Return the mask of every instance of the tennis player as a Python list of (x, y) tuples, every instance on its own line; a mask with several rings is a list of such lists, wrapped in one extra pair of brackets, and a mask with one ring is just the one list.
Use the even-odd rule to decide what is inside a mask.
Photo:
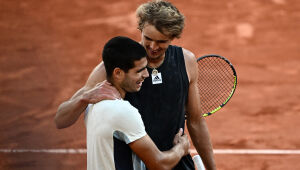
[(114, 162), (114, 137), (127, 143), (132, 151), (138, 155), (137, 158), (133, 153), (131, 166), (135, 169), (144, 169), (143, 165), (136, 159), (141, 158), (146, 165), (148, 169), (170, 169), (178, 163), (182, 156), (188, 154), (189, 146), (189, 142), (187, 136), (182, 134), (182, 128), (177, 134), (174, 140), (174, 146), (169, 151), (161, 152), (156, 146), (146, 132), (141, 116), (136, 108), (134, 108), (128, 101), (122, 100), (125, 96), (126, 92), (135, 92), (139, 91), (145, 78), (149, 76), (146, 66), (147, 66), (146, 51), (140, 44), (126, 37), (115, 37), (108, 41), (104, 47), (102, 55), (107, 75), (107, 80), (103, 84), (111, 83), (113, 88), (115, 88), (115, 96), (120, 99), (112, 100), (103, 100), (89, 107), (88, 112), (85, 117), (86, 128), (87, 132), (87, 170), (108, 170), (119, 169), (117, 162)]
[[(140, 91), (135, 93), (127, 93), (125, 99), (138, 109), (144, 123), (147, 133), (151, 138), (159, 149), (163, 151), (168, 150), (173, 147), (173, 136), (177, 133), (178, 129), (185, 127), (185, 114), (187, 127), (192, 140), (195, 147), (202, 159), (207, 170), (215, 170), (216, 166), (214, 160), (212, 147), (207, 126), (204, 118), (202, 118), (200, 107), (200, 100), (197, 87), (198, 75), (198, 68), (196, 58), (193, 53), (186, 49), (177, 46), (171, 45), (172, 40), (180, 37), (184, 27), (184, 17), (174, 5), (166, 1), (160, 1), (158, 0), (145, 3), (139, 6), (136, 12), (138, 20), (138, 28), (141, 32), (141, 45), (146, 49), (148, 62), (147, 69), (151, 75), (144, 82)], [(92, 72), (85, 86), (80, 89), (71, 99), (61, 104), (58, 109), (55, 120), (57, 128), (64, 128), (72, 125), (86, 108), (89, 103), (98, 102), (101, 95), (98, 93), (101, 86), (94, 86), (106, 79), (105, 67), (101, 62)], [(176, 165), (175, 170), (186, 170), (195, 169), (191, 156), (187, 155)], [(130, 150), (125, 143), (118, 142), (119, 153), (116, 161), (125, 161), (124, 156), (126, 151)]]

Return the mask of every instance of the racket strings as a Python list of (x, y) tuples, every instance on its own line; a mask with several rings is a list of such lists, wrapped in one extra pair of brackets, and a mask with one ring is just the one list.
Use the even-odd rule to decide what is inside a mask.
[(215, 109), (224, 103), (230, 95), (232, 91), (234, 84), (234, 77), (233, 70), (227, 62), (222, 59), (215, 57), (209, 57), (198, 61), (198, 84), (199, 92), (201, 103), (201, 108), (203, 113), (207, 113)]

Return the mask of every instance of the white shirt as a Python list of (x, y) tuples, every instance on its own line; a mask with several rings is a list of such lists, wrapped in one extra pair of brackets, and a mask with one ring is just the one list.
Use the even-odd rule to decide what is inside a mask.
[(115, 168), (114, 160), (113, 141), (113, 136), (118, 136), (122, 138), (127, 144), (132, 142), (145, 136), (146, 134), (144, 125), (140, 115), (137, 109), (132, 106), (128, 101), (120, 100), (105, 100), (90, 106), (86, 115), (85, 120), (87, 135), (87, 170), (114, 170)]

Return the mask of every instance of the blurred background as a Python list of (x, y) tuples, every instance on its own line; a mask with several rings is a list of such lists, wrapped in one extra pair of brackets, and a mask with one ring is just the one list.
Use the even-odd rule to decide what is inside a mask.
[[(52, 169), (86, 169), (86, 154), (40, 153), (24, 152), (20, 153), (4, 152), (5, 149), (78, 149), (86, 147), (86, 140), (83, 116), (71, 127), (61, 130), (57, 130), (53, 121), (58, 106), (64, 101), (69, 99), (79, 88), (83, 86), (92, 70), (101, 60), (101, 53), (104, 43), (113, 37), (118, 35), (127, 36), (139, 42), (141, 33), (137, 30), (135, 10), (140, 4), (146, 2), (142, 0), (127, 1), (123, 0), (92, 0), (88, 1), (78, 0), (69, 1), (65, 0), (55, 0), (47, 1), (29, 0), (23, 1), (19, 0), (9, 1), (0, 0), (0, 150), (0, 169), (20, 169), (25, 170)], [(170, 0), (186, 16), (186, 24), (182, 38), (174, 40), (173, 44), (181, 46), (191, 51), (198, 57), (207, 54), (218, 54), (224, 56), (230, 60), (236, 68), (238, 76), (238, 83), (237, 90), (229, 103), (222, 109), (214, 115), (207, 118), (207, 123), (210, 131), (214, 149), (283, 149), (300, 150), (299, 122), (300, 118), (300, 65), (300, 3), (296, 0), (216, 0), (212, 1), (198, 0)], [(277, 154), (215, 154), (218, 170), (267, 170), (300, 169), (300, 155), (294, 154), (283, 155)]]

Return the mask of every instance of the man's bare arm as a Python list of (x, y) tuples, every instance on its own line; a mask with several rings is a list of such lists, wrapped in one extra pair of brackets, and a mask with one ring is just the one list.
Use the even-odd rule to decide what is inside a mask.
[(187, 135), (182, 135), (182, 129), (180, 129), (180, 130), (177, 134), (174, 139), (174, 146), (170, 150), (162, 152), (159, 150), (149, 136), (147, 135), (129, 144), (129, 145), (133, 152), (135, 152), (140, 159), (144, 162), (148, 169), (153, 170), (169, 170), (173, 168), (180, 160), (182, 156), (187, 155), (189, 152), (189, 148), (190, 146)]
[(205, 166), (207, 170), (215, 170), (216, 168), (211, 141), (210, 140), (209, 132), (206, 123), (205, 119), (202, 117), (200, 107), (200, 99), (198, 91), (197, 83), (198, 79), (198, 68), (195, 56), (191, 52), (184, 50), (186, 66), (189, 78), (190, 84), (189, 83), (188, 101), (186, 109), (187, 113), (187, 127), (193, 143), (197, 151), (201, 157)]
[(98, 89), (95, 85), (105, 80), (106, 79), (106, 75), (105, 68), (103, 62), (102, 62), (97, 66), (96, 66), (90, 75), (85, 85), (85, 86), (80, 89), (68, 100), (64, 102), (60, 105), (58, 109), (54, 120), (57, 128), (59, 128), (59, 129), (68, 127), (75, 123), (77, 121), (81, 114), (86, 108), (89, 103), (94, 103), (98, 102), (99, 98), (99, 93), (97, 93)]

